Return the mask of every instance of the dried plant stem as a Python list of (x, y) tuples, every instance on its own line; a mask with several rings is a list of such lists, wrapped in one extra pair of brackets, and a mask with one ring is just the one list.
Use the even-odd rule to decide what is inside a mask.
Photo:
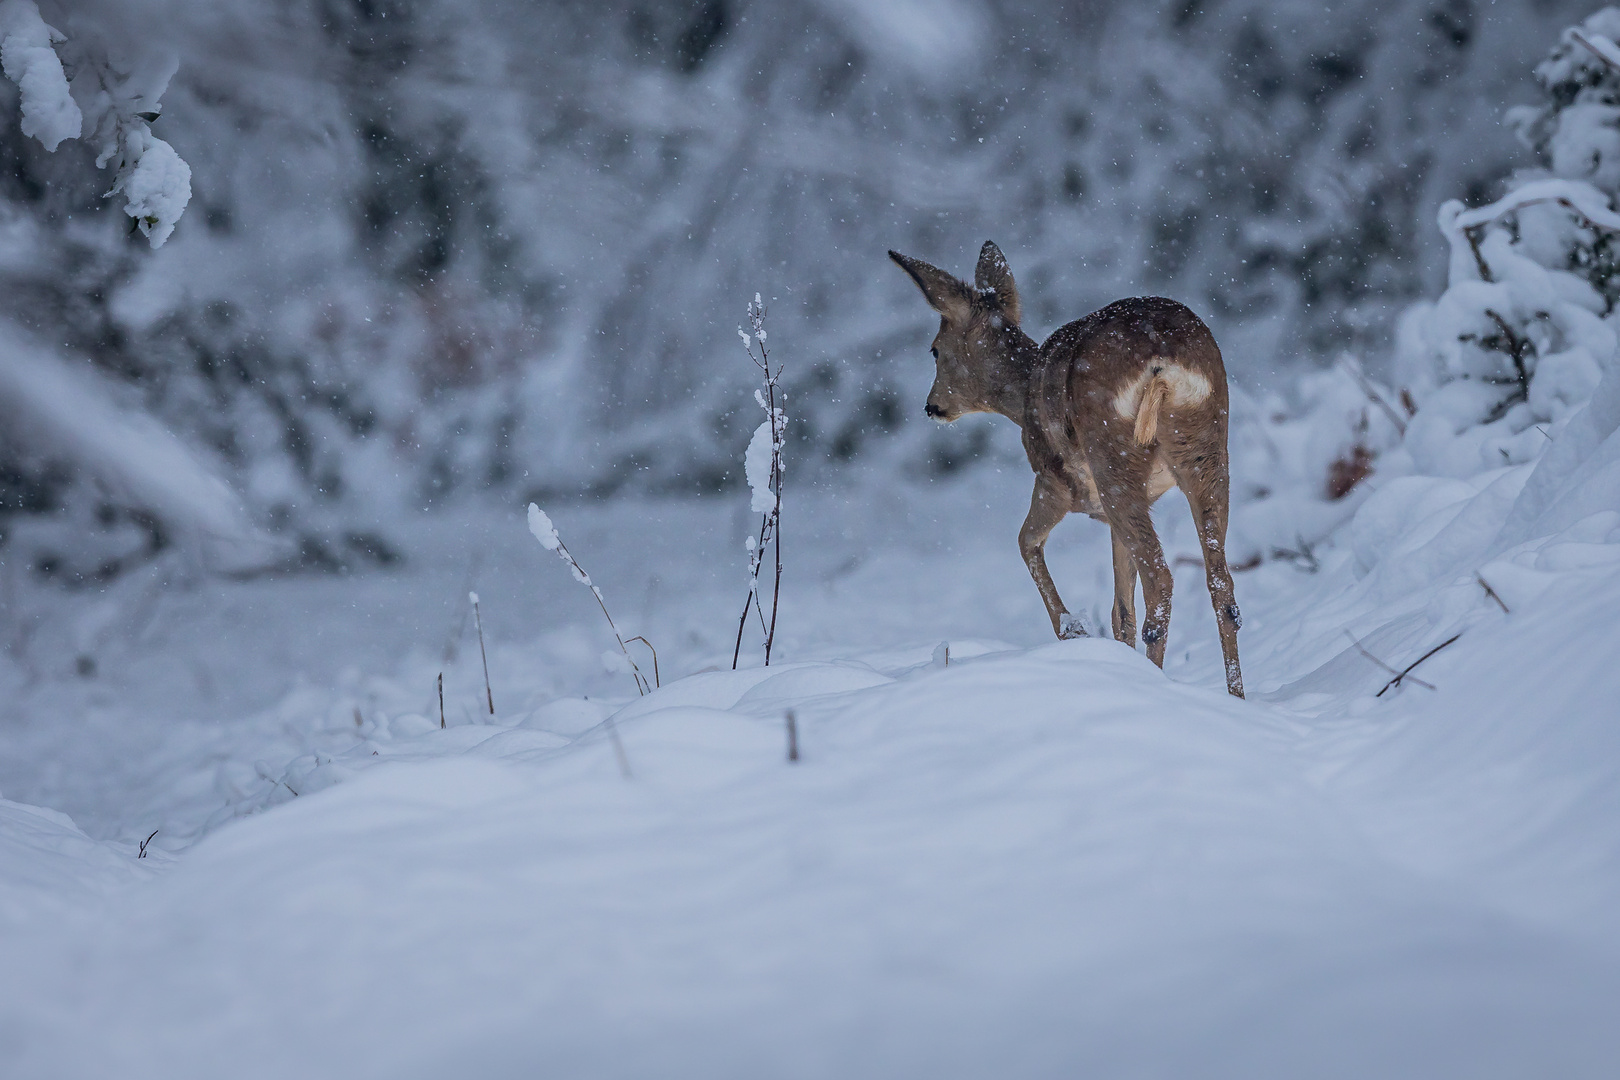
[(483, 667), (483, 671), (486, 684), (486, 696), (489, 714), (495, 716), (484, 639), (481, 626), (481, 615), (479, 603), (475, 593), (473, 597), (473, 605)]
[[(607, 621), (623, 656), (630, 665), (639, 694), (643, 696), (651, 691), (651, 687), (628, 651), (625, 639), (620, 635), (612, 618), (605, 606), (601, 592), (597, 587), (591, 584), (590, 589)], [(568, 558), (573, 561), (570, 554)]]
[(772, 534), (772, 515), (768, 511), (762, 518), (758, 535), (759, 539), (751, 556), (750, 575), (750, 586), (740, 619), (734, 647), (733, 670), (737, 668), (740, 655), (740, 648), (743, 634), (746, 628), (747, 616), (751, 607), (759, 614), (762, 634), (768, 634), (768, 628), (758, 597), (758, 576), (764, 549), (771, 540)]
[(441, 724), (441, 729), (446, 728), (444, 703), (443, 688), (443, 675), (441, 671), (437, 678), (437, 684), (438, 700)]
[[(630, 666), (639, 694), (643, 696), (651, 691), (652, 687), (628, 651), (625, 638), (621, 636), (605, 604), (601, 590), (595, 586), (591, 579), (558, 536), (553, 532), (550, 539), (554, 541), (554, 549), (561, 558), (570, 564), (578, 581), (587, 586), (603, 614), (623, 656)], [(535, 505), (530, 504), (531, 515), (540, 513)]]
[(1503, 600), (1486, 580), (1480, 574), (1476, 574), (1476, 580), (1483, 588), (1487, 596), (1497, 604), (1505, 614), (1510, 614), (1510, 610)]
[[(785, 418), (780, 409), (781, 395), (778, 383), (782, 372), (781, 365), (771, 366), (764, 326), (766, 310), (757, 294), (747, 310), (753, 333), (752, 337), (741, 331), (748, 356), (763, 375), (763, 393), (756, 392), (756, 399), (765, 409), (771, 437), (771, 453), (768, 482), (772, 496), (771, 506), (763, 514), (756, 543), (750, 553), (750, 574), (749, 591), (741, 614), (734, 648), (733, 669), (738, 666), (742, 638), (751, 605), (758, 613), (764, 638), (765, 666), (769, 665), (774, 648), (783, 564), (780, 546), (780, 525), (783, 489), (783, 466), (782, 455)], [(759, 578), (766, 554), (767, 546), (771, 547), (773, 565), (772, 610), (767, 621), (759, 596)], [(753, 349), (757, 343), (758, 356)]]
[(652, 655), (654, 668), (654, 687), (661, 687), (661, 678), (659, 670), (659, 664), (656, 649), (644, 636), (637, 635), (625, 640), (629, 642), (639, 641), (647, 647)]
[[(766, 636), (764, 665), (769, 666), (773, 649), (778, 614), (782, 571), (782, 554), (780, 548), (780, 524), (782, 497), (781, 454), (780, 437), (773, 440), (772, 468), (772, 483), (775, 499), (771, 515), (772, 544), (774, 559), (774, 577), (770, 623)], [(768, 379), (770, 410), (775, 425), (775, 379)]]

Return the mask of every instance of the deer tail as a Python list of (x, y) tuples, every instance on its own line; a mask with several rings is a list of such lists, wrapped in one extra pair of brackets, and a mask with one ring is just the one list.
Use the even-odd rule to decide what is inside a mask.
[(1156, 441), (1159, 415), (1170, 388), (1163, 378), (1155, 372), (1145, 386), (1136, 415), (1134, 437), (1138, 445), (1147, 446)]

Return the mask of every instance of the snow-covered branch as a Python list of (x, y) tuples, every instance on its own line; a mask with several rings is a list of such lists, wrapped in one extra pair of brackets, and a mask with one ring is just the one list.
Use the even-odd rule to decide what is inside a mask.
[(125, 64), (105, 54), (80, 50), (71, 78), (56, 48), (71, 45), (65, 35), (44, 22), (34, 0), (6, 0), (0, 7), (0, 68), (20, 88), (22, 131), (53, 153), (64, 140), (83, 138), (96, 152), (97, 168), (114, 167), (114, 182), (106, 196), (123, 194), (126, 213), (155, 249), (168, 240), (191, 198), (191, 169), (168, 143), (151, 132), (151, 124), (161, 112), (160, 99), (178, 66), (171, 57), (149, 64)]
[[(773, 648), (782, 569), (779, 530), (782, 496), (783, 453), (787, 418), (781, 406), (785, 396), (779, 382), (783, 367), (772, 364), (767, 346), (768, 334), (764, 324), (766, 310), (757, 292), (747, 311), (751, 332), (737, 329), (749, 358), (762, 373), (763, 387), (754, 391), (755, 401), (767, 415), (752, 436), (744, 457), (745, 477), (751, 492), (751, 510), (762, 515), (758, 536), (750, 535), (745, 539), (749, 557), (749, 590), (739, 625), (732, 667), (737, 667), (742, 637), (750, 608), (758, 613), (765, 638), (765, 663), (768, 667)], [(767, 547), (774, 545), (775, 568), (772, 611), (767, 625), (759, 597), (759, 578)]]

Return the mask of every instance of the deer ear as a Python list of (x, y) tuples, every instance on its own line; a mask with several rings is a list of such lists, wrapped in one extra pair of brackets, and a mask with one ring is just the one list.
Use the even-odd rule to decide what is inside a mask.
[(1003, 314), (1014, 325), (1021, 325), (1021, 306), (1016, 285), (1011, 271), (1003, 254), (994, 242), (986, 241), (981, 251), (976, 270), (975, 283), (979, 291), (993, 293)]
[(909, 274), (921, 290), (930, 306), (954, 322), (965, 322), (971, 310), (971, 294), (967, 285), (950, 274), (927, 263), (891, 250), (889, 254), (890, 258)]

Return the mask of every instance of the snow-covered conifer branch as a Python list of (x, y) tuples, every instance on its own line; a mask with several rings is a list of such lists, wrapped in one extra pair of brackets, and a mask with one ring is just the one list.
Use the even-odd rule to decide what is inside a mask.
[(174, 59), (126, 68), (106, 55), (80, 51), (71, 75), (58, 54), (57, 46), (69, 44), (65, 35), (44, 22), (34, 0), (6, 0), (0, 7), (0, 68), (20, 89), (21, 130), (52, 152), (66, 139), (84, 138), (96, 152), (97, 168), (114, 167), (114, 181), (106, 196), (123, 194), (126, 213), (155, 249), (167, 240), (191, 199), (191, 169), (169, 143), (151, 133), (151, 124), (161, 112), (160, 99), (178, 66)]

